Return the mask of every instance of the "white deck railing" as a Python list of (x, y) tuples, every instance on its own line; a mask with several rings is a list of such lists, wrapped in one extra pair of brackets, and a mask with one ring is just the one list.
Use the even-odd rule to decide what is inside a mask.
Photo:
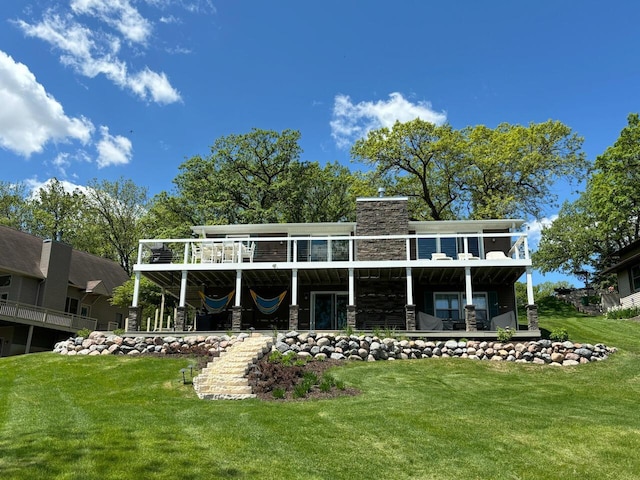
[(62, 329), (74, 332), (86, 328), (90, 330), (95, 330), (97, 326), (97, 321), (96, 319), (43, 308), (15, 302), (5, 301), (0, 303), (0, 317), (7, 320), (22, 323), (38, 325), (39, 324), (44, 327), (51, 326), (55, 328), (63, 327)]
[(180, 264), (250, 263), (345, 262), (403, 260), (410, 262), (435, 261), (439, 266), (444, 261), (469, 261), (530, 260), (526, 233), (475, 233), (471, 234), (424, 234), (373, 236), (294, 236), (182, 239), (158, 239), (140, 240), (137, 264), (161, 264), (165, 263)]

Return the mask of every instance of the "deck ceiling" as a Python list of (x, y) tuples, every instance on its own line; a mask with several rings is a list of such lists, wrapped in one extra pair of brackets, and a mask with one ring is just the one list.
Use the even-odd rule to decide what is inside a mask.
[[(236, 280), (236, 270), (228, 271), (190, 271), (187, 276), (187, 303), (191, 305), (200, 305), (198, 292), (205, 288), (235, 288)], [(464, 269), (459, 267), (423, 268), (413, 267), (412, 274), (415, 282), (419, 285), (464, 285), (465, 277)], [(472, 284), (493, 284), (502, 285), (515, 283), (525, 272), (525, 268), (521, 266), (507, 267), (482, 266), (472, 269)], [(348, 282), (348, 271), (344, 269), (298, 269), (298, 286), (329, 285), (339, 285), (346, 286)], [(289, 286), (291, 282), (291, 270), (245, 270), (242, 274), (242, 285), (258, 287), (284, 285)], [(176, 271), (152, 271), (142, 273), (145, 277), (165, 289), (169, 294), (179, 297), (182, 272)], [(400, 280), (406, 278), (406, 270), (402, 268), (369, 268), (355, 270), (355, 279), (365, 281), (369, 280), (380, 281)]]

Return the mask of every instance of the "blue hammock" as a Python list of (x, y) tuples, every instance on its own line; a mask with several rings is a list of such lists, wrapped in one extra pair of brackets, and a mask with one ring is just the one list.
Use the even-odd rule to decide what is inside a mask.
[(286, 290), (276, 297), (270, 299), (266, 299), (260, 296), (254, 291), (250, 289), (250, 293), (253, 299), (256, 306), (261, 313), (268, 315), (275, 313), (277, 311), (285, 297), (288, 290)]
[(232, 290), (229, 294), (223, 297), (219, 298), (207, 297), (202, 292), (198, 292), (201, 298), (208, 313), (216, 314), (224, 311), (231, 300), (236, 290)]

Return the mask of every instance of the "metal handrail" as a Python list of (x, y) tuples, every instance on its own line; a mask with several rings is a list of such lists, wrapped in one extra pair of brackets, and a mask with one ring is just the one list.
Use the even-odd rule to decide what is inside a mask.
[(90, 330), (95, 330), (98, 322), (97, 319), (69, 313), (16, 302), (8, 301), (2, 301), (0, 304), (0, 316), (7, 317), (17, 321), (22, 320), (31, 323), (37, 324), (41, 323), (45, 327), (49, 325), (57, 327), (65, 327), (72, 331), (76, 331), (86, 328)]

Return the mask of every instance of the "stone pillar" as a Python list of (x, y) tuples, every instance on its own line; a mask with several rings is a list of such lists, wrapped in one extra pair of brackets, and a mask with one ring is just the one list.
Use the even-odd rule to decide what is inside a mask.
[(176, 307), (176, 315), (174, 321), (174, 331), (185, 331), (186, 308), (186, 307), (182, 306)]
[(354, 305), (348, 305), (347, 308), (347, 328), (350, 328), (355, 330), (356, 326), (356, 306)]
[(536, 304), (530, 304), (526, 306), (528, 326), (528, 330), (539, 330), (538, 315), (538, 308)]
[(138, 306), (138, 307), (129, 306), (127, 331), (133, 332), (138, 330), (142, 313), (142, 307)]
[(416, 305), (406, 305), (405, 310), (406, 308), (406, 331), (416, 331)]
[(299, 307), (299, 305), (290, 305), (289, 308), (289, 330), (292, 331), (297, 331), (298, 329)]
[(466, 331), (471, 332), (477, 332), (476, 313), (475, 305), (465, 305), (465, 315)]
[(233, 306), (232, 309), (232, 331), (237, 332), (241, 331), (242, 319), (242, 307), (240, 306)]

